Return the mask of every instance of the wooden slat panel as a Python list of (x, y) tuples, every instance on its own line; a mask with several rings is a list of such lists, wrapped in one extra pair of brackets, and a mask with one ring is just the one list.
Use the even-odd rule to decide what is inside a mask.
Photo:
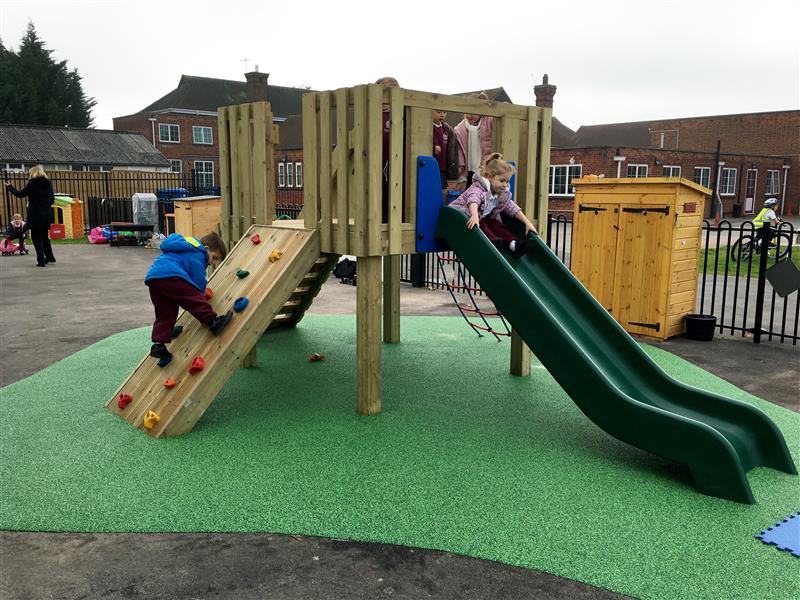
[(229, 147), (231, 168), (231, 213), (230, 243), (236, 243), (241, 237), (242, 233), (241, 218), (240, 165), (239, 137), (238, 116), (239, 112), (237, 106), (228, 107), (228, 122), (230, 145)]
[(407, 121), (405, 134), (406, 138), (405, 194), (404, 223), (416, 223), (417, 168), (417, 158), (422, 155), (429, 156), (432, 151), (432, 118), (430, 109), (420, 108), (409, 108), (406, 114)]
[(267, 198), (268, 194), (267, 187), (269, 180), (267, 170), (268, 158), (271, 165), (273, 154), (268, 152), (268, 138), (267, 128), (271, 128), (271, 123), (267, 124), (268, 106), (266, 102), (258, 102), (253, 105), (253, 129), (252, 152), (252, 183), (253, 209), (253, 219), (255, 223), (264, 224), (270, 224), (275, 213), (267, 213)]
[(317, 94), (319, 106), (316, 123), (319, 144), (317, 149), (316, 156), (319, 172), (319, 176), (317, 181), (320, 219), (320, 231), (321, 249), (325, 252), (330, 252), (332, 248), (332, 241), (333, 195), (331, 167), (331, 95), (329, 91)]
[(402, 254), (403, 190), (403, 141), (405, 129), (403, 89), (397, 88), (390, 88), (389, 96), (390, 100), (390, 116), (391, 126), (389, 156), (389, 228), (388, 253), (392, 255)]
[[(534, 221), (536, 213), (536, 202), (538, 187), (538, 164), (540, 125), (538, 118), (538, 114), (533, 107), (529, 107), (528, 111), (527, 130), (524, 144), (526, 148), (524, 153), (523, 178), (524, 186), (518, 183), (517, 188), (524, 188), (524, 192), (521, 197), (521, 207), (529, 220)], [(543, 240), (546, 236), (546, 227), (536, 225)]]
[(350, 183), (350, 196), (349, 201), (351, 208), (350, 216), (353, 220), (356, 237), (356, 245), (350, 248), (350, 253), (360, 257), (368, 254), (367, 249), (368, 206), (367, 199), (367, 162), (366, 158), (367, 144), (367, 125), (368, 121), (367, 108), (367, 87), (363, 85), (352, 88), (353, 98), (353, 114), (354, 122), (352, 132), (353, 152), (351, 160), (352, 176)]
[(228, 107), (220, 107), (218, 110), (218, 130), (217, 134), (219, 151), (220, 187), (221, 199), (220, 234), (227, 247), (231, 246), (231, 214), (232, 210), (231, 195), (231, 160), (229, 148), (230, 142), (229, 136), (228, 113)]
[[(538, 143), (537, 154), (538, 166), (537, 181), (536, 206), (535, 211), (537, 229), (545, 231), (544, 235), (546, 235), (546, 227), (548, 211), (548, 196), (550, 151), (552, 130), (552, 109), (548, 108), (539, 108), (537, 109), (541, 115), (541, 129)], [(528, 159), (530, 165), (530, 155)]]
[(499, 132), (499, 138), (496, 146), (503, 155), (505, 160), (514, 162), (519, 169), (520, 130), (522, 121), (518, 119), (510, 118), (505, 118), (499, 121), (494, 121), (500, 125), (496, 128)]
[(388, 215), (383, 214), (382, 200), (384, 175), (383, 170), (383, 139), (382, 86), (374, 84), (367, 86), (367, 149), (366, 170), (367, 190), (365, 206), (366, 226), (366, 245), (365, 252), (369, 255), (383, 255), (383, 249), (381, 242), (381, 224), (384, 220), (388, 220)]
[[(349, 220), (348, 193), (349, 189), (348, 148), (347, 115), (348, 109), (347, 88), (336, 89), (335, 95), (336, 99), (336, 179), (337, 206), (336, 217), (339, 224), (347, 224)], [(338, 227), (335, 237), (335, 254), (351, 254), (348, 247), (348, 227)]]
[(319, 187), (320, 183), (318, 179), (319, 172), (317, 134), (318, 136), (317, 123), (316, 94), (309, 93), (302, 96), (303, 125), (303, 157), (304, 169), (303, 194), (305, 215), (304, 219), (306, 228), (312, 229), (317, 227), (319, 206)]
[(250, 228), (253, 223), (252, 174), (252, 143), (253, 145), (251, 120), (252, 104), (243, 104), (238, 106), (238, 121), (237, 125), (238, 133), (238, 168), (241, 213), (241, 230), (240, 235)]
[(273, 222), (276, 213), (277, 193), (276, 184), (277, 186), (274, 160), (275, 152), (279, 143), (279, 129), (273, 122), (273, 113), (271, 112), (269, 103), (265, 103), (267, 108), (267, 112), (265, 116), (265, 133), (267, 134), (266, 157), (267, 157), (265, 174), (266, 186), (266, 203), (265, 212), (269, 223)]
[(527, 119), (527, 107), (506, 103), (473, 99), (460, 96), (454, 96), (403, 89), (404, 102), (407, 107), (413, 107), (425, 109), (429, 112), (434, 109), (459, 113), (487, 115), (497, 117), (509, 117), (519, 119)]

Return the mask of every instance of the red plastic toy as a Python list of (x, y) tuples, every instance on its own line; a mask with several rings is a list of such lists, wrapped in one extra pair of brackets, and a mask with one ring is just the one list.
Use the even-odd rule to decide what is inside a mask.
[(134, 399), (130, 394), (126, 393), (120, 393), (118, 399), (118, 405), (120, 409), (125, 409), (129, 403)]
[(191, 374), (195, 374), (203, 370), (205, 365), (203, 357), (197, 356), (192, 361), (190, 365), (189, 372)]
[(207, 287), (206, 287), (204, 292), (204, 296), (207, 300), (212, 298), (213, 296), (213, 291), (211, 288)]
[(250, 237), (250, 239), (253, 244), (259, 244), (261, 241), (260, 235), (259, 234), (255, 234)]
[(169, 378), (164, 381), (163, 386), (169, 389), (175, 387), (177, 383), (174, 379)]

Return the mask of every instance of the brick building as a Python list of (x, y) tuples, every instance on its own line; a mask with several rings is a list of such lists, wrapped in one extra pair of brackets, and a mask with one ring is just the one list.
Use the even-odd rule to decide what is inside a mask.
[[(172, 171), (192, 175), (195, 187), (217, 187), (219, 180), (219, 152), (217, 128), (217, 107), (269, 99), (273, 113), (273, 121), (280, 125), (290, 115), (301, 113), (301, 95), (308, 90), (297, 88), (268, 85), (268, 74), (255, 71), (245, 74), (246, 82), (182, 75), (178, 87), (135, 114), (113, 118), (114, 129), (139, 132), (147, 138), (170, 162)], [(292, 182), (296, 178), (292, 168)]]
[[(550, 201), (552, 211), (571, 211), (574, 196), (570, 180), (590, 173), (609, 177), (680, 176), (719, 191), (724, 216), (747, 216), (756, 213), (768, 197), (777, 197), (781, 202), (779, 213), (797, 215), (800, 197), (800, 110), (685, 118), (580, 127), (572, 136), (563, 131), (557, 141), (554, 136), (551, 154)], [(711, 211), (711, 202), (706, 202), (706, 215)], [(717, 142), (721, 150), (717, 156)]]

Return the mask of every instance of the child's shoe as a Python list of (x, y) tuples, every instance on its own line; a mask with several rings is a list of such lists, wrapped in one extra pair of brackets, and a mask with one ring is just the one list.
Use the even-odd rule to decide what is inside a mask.
[(169, 352), (164, 343), (154, 343), (151, 347), (149, 355), (156, 358), (163, 359), (167, 359), (172, 357), (172, 354)]
[(514, 250), (512, 252), (512, 256), (516, 259), (518, 259), (525, 255), (530, 242), (526, 239), (516, 241)]
[(220, 315), (216, 316), (209, 326), (209, 329), (213, 336), (218, 336), (230, 322), (233, 316), (233, 311), (229, 310), (225, 315)]

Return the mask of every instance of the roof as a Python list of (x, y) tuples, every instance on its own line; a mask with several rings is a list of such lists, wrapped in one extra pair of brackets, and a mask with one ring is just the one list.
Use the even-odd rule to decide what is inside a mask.
[(569, 145), (575, 147), (619, 146), (636, 147), (650, 147), (650, 129), (651, 121), (636, 122), (596, 125), (579, 127)]
[(107, 130), (33, 126), (9, 124), (0, 124), (0, 162), (20, 163), (65, 164), (96, 164), (112, 166), (135, 166), (168, 167), (170, 162), (139, 133), (123, 132)]
[[(186, 75), (182, 75), (178, 87), (140, 111), (140, 113), (154, 112), (172, 109), (196, 110), (214, 112), (220, 107), (250, 102), (247, 94), (245, 81), (238, 81)], [(299, 114), (302, 110), (302, 95), (310, 90), (302, 88), (287, 87), (268, 84), (268, 97), (274, 117), (286, 117), (293, 114)]]

